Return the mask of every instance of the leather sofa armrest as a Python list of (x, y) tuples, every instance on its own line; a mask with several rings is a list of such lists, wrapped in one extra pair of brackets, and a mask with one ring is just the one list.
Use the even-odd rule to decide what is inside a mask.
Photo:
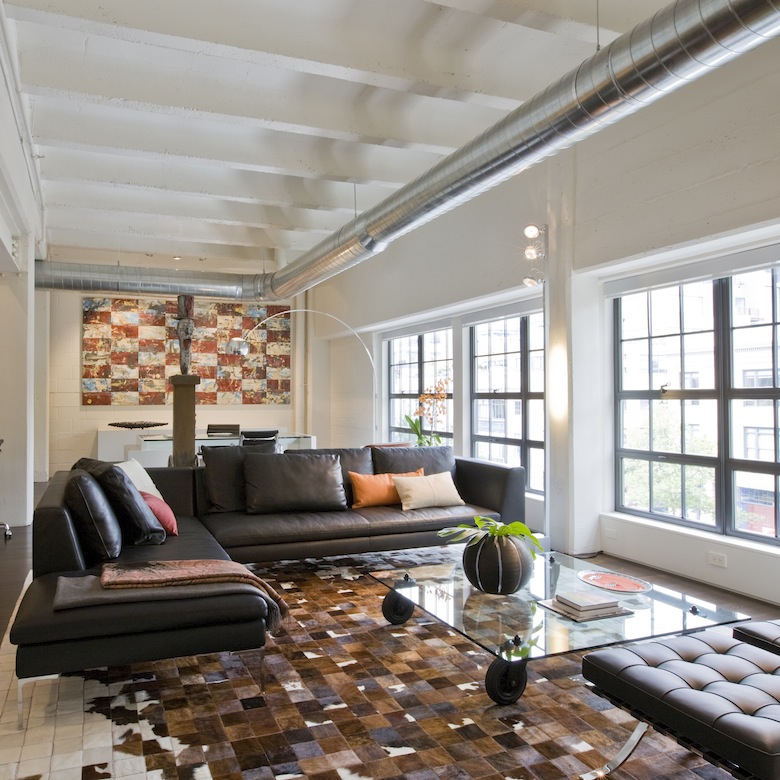
[(457, 457), (456, 463), (455, 483), (462, 498), (468, 503), (488, 508), (500, 514), (503, 522), (507, 523), (518, 521), (525, 522), (525, 470), (521, 467), (511, 467), (485, 461)]
[(194, 467), (150, 467), (147, 471), (165, 500), (177, 516), (196, 516), (195, 501), (195, 486)]
[(85, 559), (70, 512), (65, 501), (64, 494), (65, 488), (70, 472), (61, 470), (53, 475), (43, 495), (34, 510), (32, 528), (32, 553), (33, 574), (36, 578), (44, 574), (69, 571), (82, 571), (87, 568)]

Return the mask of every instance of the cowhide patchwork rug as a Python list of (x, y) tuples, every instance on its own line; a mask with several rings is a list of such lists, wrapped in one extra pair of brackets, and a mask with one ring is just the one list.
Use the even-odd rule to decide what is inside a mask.
[[(25, 730), (17, 730), (13, 648), (5, 638), (0, 655), (0, 695), (5, 696), (0, 719), (0, 780), (134, 778), (264, 780), (549, 780), (571, 778), (605, 763), (625, 741), (636, 722), (593, 692), (580, 676), (580, 656), (573, 654), (530, 662), (528, 688), (516, 705), (498, 706), (484, 693), (483, 678), (491, 656), (418, 610), (404, 626), (389, 626), (380, 612), (385, 590), (361, 571), (439, 561), (446, 552), (431, 550), (277, 564), (254, 569), (284, 594), (293, 611), (285, 633), (268, 641), (265, 660), (266, 692), (260, 691), (261, 659), (258, 652), (212, 654), (99, 670), (28, 685), (32, 696)], [(637, 780), (721, 780), (730, 775), (652, 731), (614, 777)]]

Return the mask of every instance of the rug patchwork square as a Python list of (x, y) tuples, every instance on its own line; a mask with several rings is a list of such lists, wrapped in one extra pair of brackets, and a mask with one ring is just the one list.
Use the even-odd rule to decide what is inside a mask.
[[(380, 611), (384, 590), (364, 573), (371, 570), (435, 562), (436, 548), (415, 558), (404, 552), (275, 564), (254, 569), (284, 594), (292, 610), (284, 632), (267, 643), (264, 663), (260, 651), (203, 655), (99, 670), (26, 685), (26, 728), (16, 729), (16, 686), (13, 674), (14, 649), (5, 638), (0, 655), (0, 689), (4, 696), (0, 726), (0, 780), (128, 778), (270, 780), (550, 780), (575, 777), (606, 762), (627, 738), (636, 721), (595, 694), (581, 676), (579, 653), (530, 662), (528, 688), (516, 705), (498, 706), (484, 693), (484, 672), (493, 657), (419, 610), (402, 626), (388, 626)], [(664, 737), (651, 733), (614, 777), (635, 780), (723, 780), (731, 776)]]

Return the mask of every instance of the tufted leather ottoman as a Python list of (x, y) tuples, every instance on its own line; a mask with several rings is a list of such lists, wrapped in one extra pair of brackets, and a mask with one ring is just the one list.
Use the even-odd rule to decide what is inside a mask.
[(592, 652), (583, 658), (583, 675), (602, 693), (637, 716), (677, 738), (714, 762), (738, 767), (742, 774), (768, 780), (780, 778), (780, 656), (742, 642), (717, 631), (710, 630), (669, 639)]
[(772, 621), (753, 621), (735, 627), (733, 631), (734, 638), (757, 646), (775, 653), (780, 653), (780, 620)]

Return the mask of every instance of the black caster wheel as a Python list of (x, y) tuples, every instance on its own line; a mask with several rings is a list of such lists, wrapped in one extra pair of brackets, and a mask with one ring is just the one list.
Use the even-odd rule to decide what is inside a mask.
[(526, 661), (509, 662), (497, 657), (488, 668), (485, 678), (485, 685), (486, 691), (492, 700), (497, 703), (503, 705), (511, 704), (517, 701), (524, 692), (527, 682)]
[(414, 603), (394, 591), (390, 591), (385, 597), (382, 604), (382, 611), (383, 615), (388, 622), (394, 625), (398, 625), (402, 624), (412, 616), (415, 607)]

